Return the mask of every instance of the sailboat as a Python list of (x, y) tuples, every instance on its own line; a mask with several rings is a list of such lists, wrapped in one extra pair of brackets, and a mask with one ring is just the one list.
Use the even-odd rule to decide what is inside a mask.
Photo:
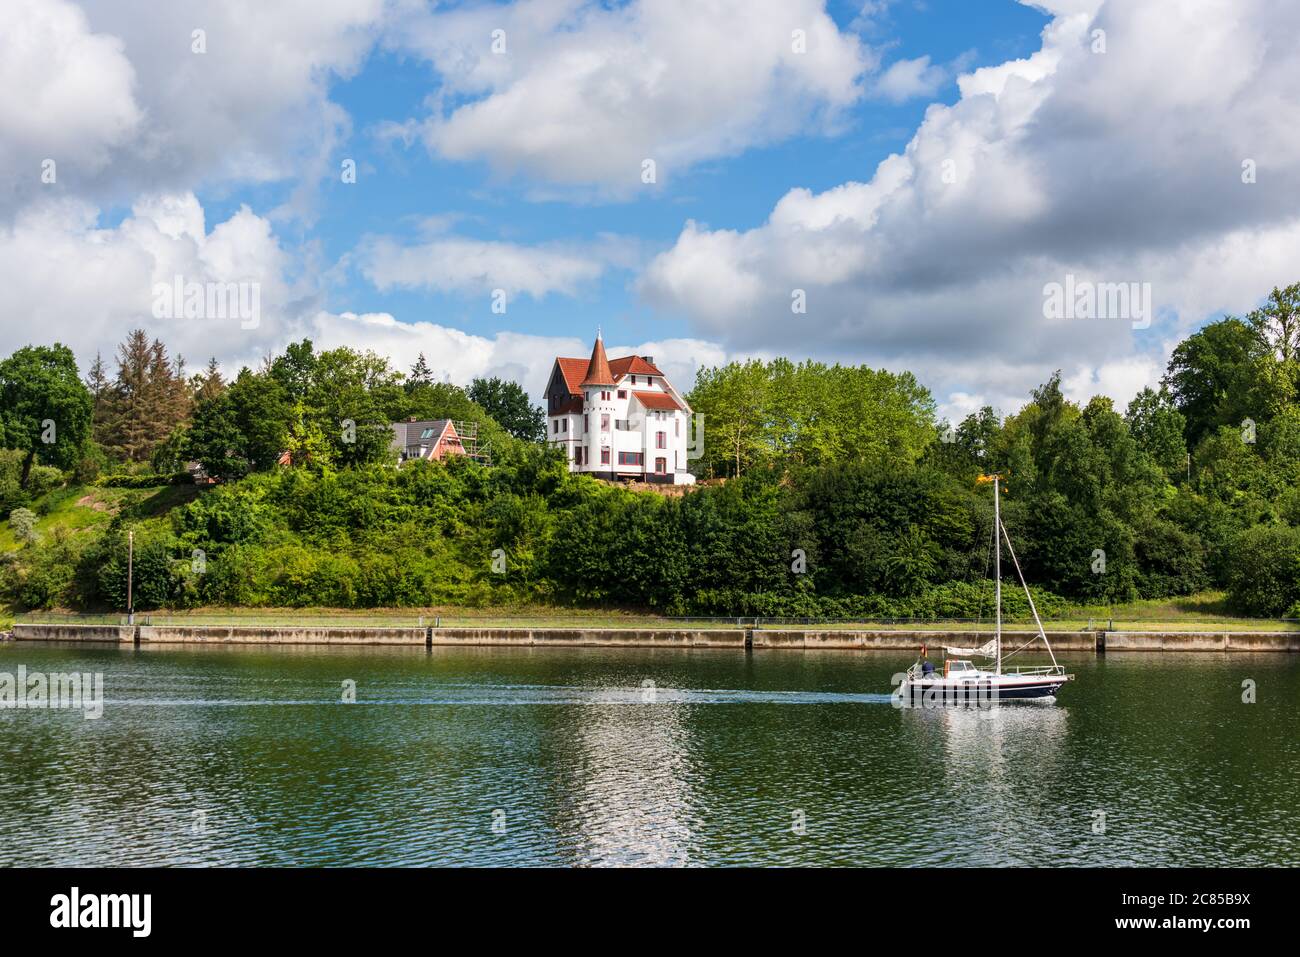
[[(995, 630), (993, 638), (979, 647), (971, 648), (946, 646), (941, 674), (929, 660), (924, 646), (920, 658), (908, 669), (895, 694), (906, 704), (984, 704), (1005, 700), (1053, 698), (1065, 683), (1074, 679), (1057, 661), (1049, 643), (1008, 534), (1000, 519), (1000, 474), (978, 476), (980, 483), (992, 483), (994, 490), (994, 538)], [(1004, 655), (1002, 636), (1001, 544), (1004, 540), (1030, 607), (1038, 632), (1038, 637)], [(1051, 660), (1051, 665), (1006, 668), (1003, 659), (1017, 654), (1040, 638)], [(983, 667), (975, 665), (974, 658), (984, 658)]]

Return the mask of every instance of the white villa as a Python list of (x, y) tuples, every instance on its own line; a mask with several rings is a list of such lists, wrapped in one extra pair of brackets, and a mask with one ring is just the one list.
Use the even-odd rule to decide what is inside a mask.
[(695, 478), (687, 469), (687, 454), (691, 409), (649, 356), (629, 356), (608, 361), (599, 332), (590, 359), (557, 357), (547, 387), (548, 441), (565, 450), (570, 470), (609, 480), (626, 479), (673, 484), (694, 484)]

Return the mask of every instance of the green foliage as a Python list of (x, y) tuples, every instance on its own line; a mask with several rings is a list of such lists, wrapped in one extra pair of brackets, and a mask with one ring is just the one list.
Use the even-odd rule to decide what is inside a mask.
[[(1005, 612), (1016, 617), (1028, 612), (1013, 572), (1016, 559), (1048, 615), (1068, 600), (1104, 604), (1187, 595), (1215, 585), (1240, 612), (1270, 616), (1300, 609), (1300, 409), (1296, 402), (1299, 286), (1277, 290), (1248, 317), (1210, 324), (1175, 348), (1162, 388), (1143, 390), (1121, 415), (1104, 396), (1079, 405), (1067, 399), (1057, 372), (1005, 421), (987, 406), (953, 426), (935, 423), (933, 399), (909, 374), (780, 359), (702, 370), (689, 399), (706, 420), (701, 474), (723, 479), (674, 496), (635, 492), (569, 473), (560, 452), (536, 441), (539, 413), (515, 383), (477, 379), (468, 391), (436, 379), (423, 357), (405, 377), (375, 354), (345, 348), (318, 352), (307, 339), (226, 384), (215, 365), (189, 380), (166, 370), (165, 351), (135, 335), (134, 385), (110, 385), (99, 362), (83, 387), (65, 347), (23, 349), (0, 363), (4, 450), (0, 448), (0, 604), (126, 609), (126, 534), (136, 533), (135, 604), (140, 609), (201, 605), (374, 607), (565, 602), (691, 614), (809, 617), (991, 618), (992, 496), (979, 474), (1002, 473), (1002, 515), (1017, 552), (1003, 551)], [(410, 417), (475, 423), (493, 465), (462, 457), (392, 466), (390, 424)], [(103, 448), (86, 439), (93, 398), (95, 430), (129, 429)], [(32, 442), (47, 417), (58, 421), (57, 451)], [(190, 484), (187, 460), (198, 459), (218, 484)], [(146, 407), (152, 380), (169, 384), (158, 409)]]
[(38, 462), (64, 469), (71, 468), (79, 459), (90, 434), (92, 410), (91, 395), (80, 379), (72, 351), (67, 347), (57, 343), (53, 347), (29, 346), (18, 350), (0, 364), (0, 445), (24, 453), (18, 485), (27, 488), (32, 466)]
[(468, 398), (480, 407), (494, 420), (515, 438), (525, 441), (540, 442), (546, 439), (545, 413), (542, 408), (533, 404), (525, 391), (518, 383), (497, 377), (473, 379), (467, 394)]
[(705, 440), (699, 474), (740, 476), (751, 468), (816, 468), (834, 463), (865, 462), (880, 466), (915, 463), (935, 437), (933, 399), (911, 374), (811, 362), (795, 364), (784, 358), (765, 363), (756, 360), (700, 370), (688, 400), (695, 412), (705, 416)]
[(15, 508), (10, 514), (9, 523), (17, 541), (26, 544), (34, 542), (37, 537), (35, 532), (36, 516), (31, 510), (23, 507)]
[(1229, 544), (1227, 594), (1230, 605), (1239, 612), (1260, 617), (1278, 616), (1288, 612), (1300, 601), (1300, 529), (1277, 525), (1260, 525), (1240, 531)]

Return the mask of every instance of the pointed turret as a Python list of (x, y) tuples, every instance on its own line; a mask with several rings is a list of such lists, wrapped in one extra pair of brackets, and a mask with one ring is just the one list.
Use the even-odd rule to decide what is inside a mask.
[(598, 331), (590, 361), (587, 370), (586, 375), (582, 383), (582, 387), (611, 387), (616, 384), (607, 359), (600, 332)]

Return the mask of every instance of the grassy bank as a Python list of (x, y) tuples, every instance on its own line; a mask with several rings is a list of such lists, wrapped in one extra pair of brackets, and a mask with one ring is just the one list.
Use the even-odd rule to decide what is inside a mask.
[[(244, 608), (212, 607), (181, 611), (142, 612), (137, 615), (137, 623), (260, 626), (308, 624), (347, 626), (431, 626), (437, 624), (446, 627), (620, 628), (749, 627), (772, 628), (802, 626), (835, 629), (922, 629), (962, 631), (992, 631), (993, 623), (988, 620), (905, 620), (821, 621), (812, 620), (658, 616), (634, 611), (527, 606), (474, 608), (451, 607), (351, 609), (321, 608)], [(1300, 631), (1300, 621), (1237, 618), (1224, 610), (1222, 593), (1208, 592), (1182, 599), (1134, 602), (1115, 606), (1077, 606), (1065, 616), (1043, 621), (1048, 630), (1071, 631), (1102, 628), (1129, 631)], [(87, 614), (58, 610), (18, 614), (18, 620), (33, 622), (117, 623), (126, 619), (121, 613)], [(1033, 627), (1032, 619), (1007, 620), (1007, 628), (1019, 630)], [(0, 622), (14, 619), (13, 613), (0, 608)]]

